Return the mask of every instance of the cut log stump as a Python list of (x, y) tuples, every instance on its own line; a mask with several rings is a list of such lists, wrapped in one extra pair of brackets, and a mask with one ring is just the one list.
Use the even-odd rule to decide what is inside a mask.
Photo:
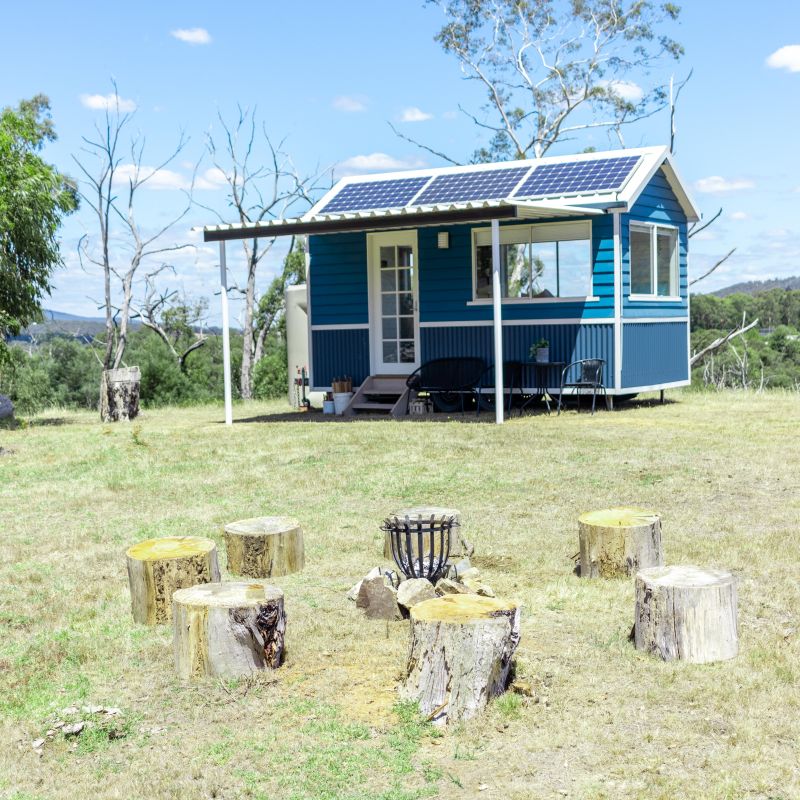
[(259, 579), (283, 576), (302, 570), (304, 566), (304, 542), (302, 529), (296, 520), (285, 517), (258, 517), (231, 523), (224, 526), (224, 533), (228, 562), (228, 570), (233, 574)]
[(425, 601), (410, 608), (411, 631), (405, 681), (400, 690), (402, 698), (418, 701), (422, 713), (437, 722), (448, 722), (471, 718), (482, 711), (490, 698), (502, 694), (507, 686), (512, 659), (520, 638), (519, 609), (514, 603), (470, 594), (458, 594)]
[(133, 617), (136, 622), (151, 625), (167, 623), (171, 620), (172, 596), (176, 590), (202, 583), (216, 582), (220, 580), (216, 546), (212, 540), (199, 537), (168, 537), (143, 541), (131, 547), (126, 551)]
[(582, 514), (579, 519), (580, 577), (594, 578), (598, 577), (607, 578), (632, 576), (642, 569), (664, 565), (660, 517), (653, 512), (632, 508), (611, 508)]
[[(451, 528), (450, 539), (450, 557), (471, 556), (475, 548), (462, 536), (460, 525), (460, 513), (457, 509), (432, 506), (418, 506), (398, 510), (389, 515), (389, 517), (397, 517), (402, 519), (408, 516), (410, 521), (429, 520), (434, 515), (438, 520), (442, 517), (453, 517), (456, 524)], [(391, 541), (391, 534), (387, 532), (384, 539), (383, 554), (387, 560), (393, 561)], [(426, 552), (430, 546), (429, 536), (423, 538), (423, 548)]]
[(644, 569), (635, 576), (635, 616), (634, 637), (636, 648), (659, 656), (664, 660), (682, 660), (695, 663), (704, 663), (734, 658), (738, 652), (737, 593), (735, 579), (729, 572), (688, 566), (672, 566)]
[(286, 620), (283, 593), (279, 588), (260, 583), (224, 582), (195, 586), (177, 591), (173, 597), (173, 625), (175, 668), (180, 677), (187, 680), (208, 677), (240, 677), (258, 670), (278, 668), (283, 661)]
[(102, 421), (109, 422), (124, 420), (131, 420), (138, 416), (141, 375), (139, 366), (106, 370), (102, 373), (100, 396), (100, 413)]

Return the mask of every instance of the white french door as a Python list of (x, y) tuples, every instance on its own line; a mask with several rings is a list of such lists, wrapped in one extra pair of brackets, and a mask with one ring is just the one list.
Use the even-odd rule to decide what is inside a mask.
[(411, 374), (419, 365), (418, 267), (417, 262), (417, 231), (398, 231), (384, 233), (368, 234), (369, 289), (370, 295), (370, 336), (372, 374)]

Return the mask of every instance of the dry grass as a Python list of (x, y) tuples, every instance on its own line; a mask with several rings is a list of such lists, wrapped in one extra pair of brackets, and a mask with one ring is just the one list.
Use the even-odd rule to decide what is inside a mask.
[[(319, 425), (301, 421), (239, 423), (227, 431), (216, 408), (150, 411), (135, 425), (103, 426), (90, 414), (45, 415), (23, 430), (0, 431), (0, 444), (16, 452), (0, 457), (0, 725), (0, 798), (16, 798), (376, 798), (406, 800), (422, 797), (541, 798), (799, 798), (798, 743), (800, 739), (799, 544), (800, 402), (797, 395), (675, 394), (676, 403), (630, 407), (620, 412), (515, 419), (506, 425), (377, 421)], [(406, 625), (365, 621), (343, 595), (351, 583), (380, 560), (379, 520), (394, 506), (431, 502), (459, 507), (485, 576), (498, 592), (525, 604), (518, 673), (536, 689), (536, 699), (505, 696), (481, 719), (438, 734), (416, 720), (412, 709), (395, 705), (395, 688), (406, 648)], [(136, 627), (130, 619), (123, 551), (131, 543), (154, 535), (195, 534), (220, 538), (222, 523), (263, 513), (289, 513), (301, 518), (306, 533), (307, 569), (277, 582), (287, 592), (289, 654), (284, 669), (249, 681), (183, 687), (172, 674), (170, 630)], [(571, 573), (579, 512), (612, 504), (648, 506), (663, 514), (667, 560), (733, 569), (740, 580), (740, 656), (732, 662), (702, 666), (665, 664), (636, 652), (626, 639), (632, 623), (632, 582), (581, 581)], [(29, 746), (70, 703), (122, 707), (123, 722), (96, 724), (72, 743), (56, 735), (39, 757)], [(275, 403), (237, 409), (240, 419), (280, 413)]]

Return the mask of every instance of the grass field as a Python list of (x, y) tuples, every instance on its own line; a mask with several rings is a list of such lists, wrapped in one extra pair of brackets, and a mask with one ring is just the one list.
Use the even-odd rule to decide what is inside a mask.
[[(644, 403), (611, 413), (527, 417), (499, 427), (489, 424), (372, 421), (318, 424), (275, 403), (237, 407), (238, 423), (226, 430), (218, 407), (148, 411), (134, 424), (102, 425), (93, 414), (51, 412), (14, 431), (1, 431), (0, 479), (0, 798), (285, 798), (292, 800), (455, 798), (800, 798), (800, 446), (800, 395), (680, 394), (666, 405)], [(535, 698), (505, 695), (480, 719), (439, 731), (419, 720), (413, 707), (396, 704), (396, 685), (406, 656), (407, 624), (366, 621), (344, 595), (351, 584), (380, 561), (380, 519), (397, 506), (424, 502), (459, 507), (466, 535), (477, 546), (474, 562), (498, 593), (521, 601), (524, 613), (516, 673), (534, 687)], [(287, 662), (280, 670), (238, 682), (182, 686), (172, 672), (171, 629), (135, 627), (130, 617), (124, 548), (140, 539), (174, 534), (211, 536), (220, 544), (224, 522), (266, 513), (295, 514), (306, 532), (306, 571), (276, 580), (288, 597)], [(627, 639), (634, 618), (632, 581), (581, 581), (572, 572), (579, 512), (615, 503), (651, 507), (662, 514), (667, 562), (730, 568), (739, 578), (740, 656), (731, 662), (701, 666), (662, 662), (636, 652)], [(82, 716), (60, 711), (74, 705), (119, 706), (120, 717), (99, 717), (74, 741), (55, 735), (38, 755), (30, 746), (58, 719), (71, 722)]]

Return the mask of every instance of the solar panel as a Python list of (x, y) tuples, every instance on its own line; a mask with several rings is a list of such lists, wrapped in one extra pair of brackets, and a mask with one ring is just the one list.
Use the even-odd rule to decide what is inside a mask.
[(318, 213), (334, 213), (375, 209), (393, 208), (405, 206), (429, 180), (430, 176), (424, 177), (409, 178), (346, 184)]
[(601, 191), (613, 191), (621, 187), (639, 160), (639, 156), (620, 157), (595, 159), (540, 165), (535, 167), (532, 172), (515, 193), (515, 197), (524, 198), (589, 193)]
[(465, 201), (475, 201), (506, 198), (529, 170), (529, 166), (524, 167), (477, 170), (441, 175), (435, 178), (416, 200), (417, 204), (432, 204)]

